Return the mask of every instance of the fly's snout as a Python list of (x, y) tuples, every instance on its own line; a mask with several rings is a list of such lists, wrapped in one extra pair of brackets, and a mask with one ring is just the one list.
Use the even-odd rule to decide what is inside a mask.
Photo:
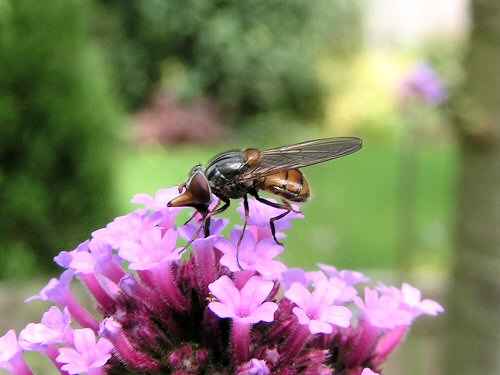
[(185, 189), (184, 193), (178, 196), (167, 203), (167, 207), (181, 207), (190, 206), (195, 202), (191, 192), (187, 189)]
[(190, 176), (187, 182), (178, 187), (180, 192), (184, 186), (184, 192), (166, 204), (169, 207), (179, 207), (188, 206), (193, 207), (204, 206), (208, 206), (212, 201), (211, 189), (208, 180), (202, 171), (197, 169)]

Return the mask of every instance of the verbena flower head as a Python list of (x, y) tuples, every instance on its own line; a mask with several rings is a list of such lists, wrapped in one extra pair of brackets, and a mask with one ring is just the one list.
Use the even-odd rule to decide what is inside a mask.
[[(71, 251), (63, 251), (54, 260), (65, 269), (59, 279), (52, 279), (38, 295), (27, 299), (49, 301), (55, 304), (43, 316), (40, 323), (29, 323), (17, 337), (13, 330), (0, 338), (0, 366), (13, 374), (32, 374), (22, 356), (23, 351), (36, 351), (48, 357), (62, 374), (228, 374), (308, 374), (373, 375), (379, 373), (382, 363), (400, 342), (414, 319), (423, 314), (434, 316), (442, 312), (442, 307), (434, 301), (423, 299), (419, 290), (407, 284), (399, 288), (381, 285), (374, 289), (366, 287), (361, 295), (357, 287), (370, 281), (360, 273), (321, 264), (318, 270), (307, 272), (298, 268), (290, 269), (275, 258), (285, 249), (274, 241), (268, 226), (270, 217), (276, 216), (276, 210), (250, 199), (250, 221), (238, 248), (242, 227), (237, 225), (228, 238), (220, 233), (229, 221), (215, 218), (210, 236), (195, 238), (186, 254), (184, 246), (196, 232), (199, 218), (184, 225), (178, 215), (183, 209), (165, 207), (166, 203), (177, 194), (177, 188), (160, 190), (154, 198), (142, 193), (132, 200), (144, 206), (116, 219)], [(87, 311), (73, 296), (70, 282), (77, 277), (95, 299), (95, 311)], [(292, 213), (276, 223), (280, 238), (291, 225), (290, 219), (301, 218), (302, 214)]]
[(444, 102), (448, 98), (448, 93), (443, 82), (437, 73), (429, 64), (421, 62), (415, 65), (403, 79), (399, 87), (399, 94), (400, 100), (404, 103), (416, 100), (418, 100), (431, 105), (438, 105)]

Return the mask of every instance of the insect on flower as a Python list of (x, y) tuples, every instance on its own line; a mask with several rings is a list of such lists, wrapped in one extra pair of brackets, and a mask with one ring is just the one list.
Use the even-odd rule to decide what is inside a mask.
[[(178, 187), (180, 195), (169, 202), (168, 207), (190, 206), (202, 215), (202, 223), (188, 245), (196, 238), (203, 228), (205, 236), (210, 236), (210, 218), (226, 210), (230, 205), (230, 199), (243, 199), (245, 214), (245, 221), (238, 245), (240, 244), (245, 231), (249, 216), (248, 193), (262, 203), (285, 211), (269, 220), (273, 236), (276, 243), (281, 244), (276, 237), (276, 231), (274, 222), (284, 217), (294, 210), (289, 202), (306, 202), (310, 196), (309, 184), (300, 168), (348, 155), (357, 151), (362, 147), (362, 141), (354, 137), (338, 137), (313, 140), (291, 145), (264, 150), (250, 148), (240, 151), (229, 151), (221, 154), (212, 159), (205, 168), (199, 164), (192, 168), (186, 181)], [(259, 196), (259, 189), (280, 197), (283, 203), (276, 203)], [(213, 210), (208, 209), (212, 201), (212, 193), (221, 200)]]

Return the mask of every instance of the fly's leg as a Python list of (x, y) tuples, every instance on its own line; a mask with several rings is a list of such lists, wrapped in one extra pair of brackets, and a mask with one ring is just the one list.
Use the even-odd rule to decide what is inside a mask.
[(230, 205), (230, 200), (227, 198), (221, 198), (221, 199), (224, 203), (222, 206), (210, 212), (204, 217), (202, 225), (204, 229), (205, 238), (206, 237), (210, 235), (209, 231), (210, 225), (210, 219), (211, 217), (220, 213), (226, 210)]
[[(185, 225), (192, 221), (196, 216), (199, 212), (203, 212), (201, 210), (195, 209), (194, 213), (191, 216), (184, 224)], [(216, 206), (218, 206), (220, 204), (220, 200), (219, 198)], [(203, 221), (203, 218), (206, 216), (203, 216), (202, 219)]]
[(270, 219), (271, 232), (272, 232), (275, 242), (280, 245), (283, 246), (283, 245), (284, 244), (277, 240), (276, 235), (276, 231), (274, 222), (284, 217), (293, 211), (293, 210), (289, 202), (285, 200), (283, 200), (283, 209), (288, 209), (288, 210), (277, 216)]
[(291, 212), (294, 211), (290, 203), (286, 200), (282, 198), (283, 204), (276, 203), (260, 197), (256, 191), (254, 191), (249, 193), (252, 195), (260, 202), (275, 208), (286, 210), (286, 211), (279, 215), (270, 219), (269, 224), (270, 222), (271, 231), (274, 239), (276, 243), (283, 246), (283, 244), (277, 240), (276, 235), (276, 230), (274, 222), (281, 219), (287, 215)]
[(244, 234), (246, 230), (247, 224), (249, 217), (249, 208), (247, 195), (244, 195), (243, 200), (245, 216), (245, 219), (242, 231), (242, 234), (241, 234), (237, 244), (237, 248), (239, 249), (240, 245), (241, 245)]
[(198, 236), (203, 229), (206, 238), (210, 235), (209, 231), (210, 225), (210, 218), (215, 215), (224, 211), (230, 206), (230, 199), (221, 199), (224, 203), (222, 206), (209, 212), (208, 209), (203, 209), (205, 210), (198, 209), (188, 222), (199, 212), (202, 216), (202, 221), (200, 225), (193, 236), (184, 247), (181, 251), (182, 254), (192, 243)]
[(249, 217), (249, 211), (248, 198), (246, 194), (243, 197), (243, 201), (245, 213), (245, 219), (243, 227), (242, 232), (238, 241), (237, 246), (236, 255), (236, 259), (238, 267), (242, 270), (242, 268), (239, 262), (239, 251), (246, 229)]
[(185, 225), (192, 221), (196, 216), (196, 215), (198, 212), (196, 209), (193, 214), (191, 216), (184, 224)]
[[(202, 224), (199, 226), (195, 233), (185, 246), (183, 248), (180, 252), (182, 254), (183, 254), (196, 238), (197, 238), (201, 231), (204, 227), (205, 217), (208, 215), (205, 213)], [(203, 216), (203, 213), (202, 214)]]

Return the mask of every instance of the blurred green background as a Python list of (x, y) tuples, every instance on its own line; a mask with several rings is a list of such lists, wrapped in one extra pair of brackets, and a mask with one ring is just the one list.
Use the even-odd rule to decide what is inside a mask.
[[(295, 220), (286, 240), (283, 258), (287, 265), (311, 269), (319, 262), (363, 271), (386, 282), (409, 280), (443, 303), (454, 278), (461, 241), (462, 202), (467, 199), (466, 173), (477, 169), (466, 165), (467, 150), (480, 155), (498, 150), (498, 117), (491, 116), (492, 103), (476, 101), (485, 91), (488, 98), (495, 97), (489, 81), (499, 70), (478, 68), (470, 54), (480, 37), (492, 32), (487, 26), (472, 29), (480, 15), (500, 15), (495, 0), (473, 3), (458, 0), (422, 1), (411, 0), (375, 1), (319, 0), (315, 1), (97, 0), (0, 0), (0, 228), (2, 329), (23, 327), (28, 317), (13, 313), (13, 307), (44, 283), (36, 278), (58, 273), (51, 260), (60, 250), (70, 250), (115, 217), (135, 209), (129, 202), (135, 193), (150, 193), (183, 182), (191, 167), (227, 150), (249, 147), (268, 148), (321, 137), (356, 136), (364, 140), (364, 148), (354, 155), (305, 169), (314, 196), (302, 207), (306, 219)], [(389, 364), (385, 374), (445, 374), (452, 370), (440, 356), (448, 354), (444, 319), (416, 326), (417, 333)], [(431, 104), (417, 97), (408, 101), (401, 97), (401, 87), (419, 61), (431, 65), (447, 93), (445, 102)], [(493, 188), (489, 194), (491, 207), (498, 207), (498, 163), (475, 160), (486, 168), (476, 180), (478, 187), (490, 173)], [(499, 53), (479, 50), (478, 60), (486, 65)], [(498, 243), (487, 239), (491, 256), (498, 260)], [(226, 214), (237, 225), (241, 221), (234, 208)], [(471, 80), (487, 70), (486, 79)]]

